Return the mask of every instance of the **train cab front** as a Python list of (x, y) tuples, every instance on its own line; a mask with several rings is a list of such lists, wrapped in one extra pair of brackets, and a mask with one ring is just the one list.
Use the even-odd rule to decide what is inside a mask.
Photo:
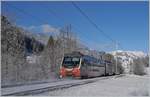
[(70, 76), (78, 78), (80, 77), (80, 58), (76, 57), (64, 57), (64, 59), (61, 66), (60, 71), (60, 78), (61, 78), (65, 77)]

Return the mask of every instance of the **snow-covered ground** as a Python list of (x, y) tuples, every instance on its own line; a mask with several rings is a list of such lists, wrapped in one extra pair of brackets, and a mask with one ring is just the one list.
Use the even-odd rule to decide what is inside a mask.
[(54, 91), (42, 93), (37, 95), (52, 96), (147, 96), (149, 95), (148, 88), (149, 77), (148, 75), (144, 76), (130, 75), (125, 75), (127, 76), (119, 77), (115, 78), (115, 77), (110, 79), (100, 80), (96, 82), (84, 85), (74, 87), (66, 89)]
[[(51, 80), (48, 81), (47, 79), (47, 82), (41, 83), (35, 83), (37, 84), (33, 83), (28, 84), (24, 85), (22, 85), (7, 87), (1, 88), (1, 91), (2, 95), (15, 95), (19, 93), (20, 93), (24, 92), (23, 93), (28, 91), (39, 90), (39, 88), (42, 92), (42, 90), (46, 91), (43, 89), (48, 88), (52, 88), (57, 87), (55, 88), (60, 88), (60, 86), (68, 87), (69, 85), (69, 87), (73, 85), (73, 86), (76, 85), (86, 84), (90, 82), (96, 81), (101, 79), (102, 81), (102, 79), (111, 78), (111, 76), (109, 77), (102, 77), (98, 78), (86, 79), (80, 80), (82, 79), (75, 79), (71, 77), (67, 78), (69, 77), (61, 79), (53, 81)], [(35, 94), (34, 92), (33, 94)], [(28, 96), (28, 93), (27, 94)]]

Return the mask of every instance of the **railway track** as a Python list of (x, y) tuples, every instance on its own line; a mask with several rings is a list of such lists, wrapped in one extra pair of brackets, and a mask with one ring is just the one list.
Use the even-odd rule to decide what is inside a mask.
[[(8, 93), (3, 94), (2, 92), (2, 96), (23, 96), (30, 95), (39, 94), (44, 92), (57, 90), (62, 89), (68, 88), (81, 85), (85, 85), (86, 84), (95, 82), (99, 80), (102, 80), (114, 77), (113, 76), (109, 76), (107, 77), (95, 78), (83, 80), (78, 80), (74, 82), (70, 82), (63, 84), (58, 84), (51, 86), (52, 85), (48, 86), (42, 87), (41, 88), (31, 89), (23, 91), (20, 91)], [(120, 78), (120, 75), (117, 75), (115, 77), (116, 78), (119, 76)]]
[[(49, 83), (51, 83), (47, 81), (43, 81), (41, 82), (36, 82), (23, 84), (19, 84), (9, 85), (4, 85), (0, 87), (2, 88), (7, 88), (20, 86), (31, 85), (38, 84)], [(53, 82), (57, 82), (55, 81), (50, 81)], [(56, 81), (60, 81), (62, 80), (58, 80)]]

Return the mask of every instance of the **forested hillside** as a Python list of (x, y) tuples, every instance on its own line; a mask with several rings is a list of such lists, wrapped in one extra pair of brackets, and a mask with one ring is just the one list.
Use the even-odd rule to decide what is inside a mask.
[(44, 45), (37, 41), (33, 38), (26, 36), (24, 30), (20, 28), (15, 26), (14, 24), (10, 23), (6, 17), (5, 16), (1, 16), (1, 22), (2, 26), (1, 31), (1, 42), (2, 60), (1, 64), (2, 62), (1, 68), (2, 66), (2, 83), (6, 83), (9, 82), (13, 83), (14, 82), (25, 81), (30, 79), (28, 75), (25, 74), (28, 72), (28, 68), (30, 68), (26, 61), (26, 56), (34, 53), (35, 54), (39, 54), (44, 49)]
[[(6, 84), (10, 82), (12, 83), (21, 82), (25, 82), (34, 80), (38, 80), (47, 79), (51, 77), (55, 77), (58, 73), (59, 65), (63, 56), (64, 53), (71, 52), (75, 50), (77, 50), (76, 40), (72, 33), (66, 32), (66, 31), (62, 29), (59, 35), (55, 37), (51, 36), (50, 36), (48, 41), (46, 45), (42, 43), (34, 37), (26, 34), (30, 32), (24, 32), (27, 30), (22, 29), (11, 23), (8, 20), (5, 16), (1, 16), (2, 26), (1, 36), (2, 58), (2, 84)], [(36, 62), (28, 62), (27, 57), (32, 55), (36, 56), (35, 61)]]
[(1, 66), (2, 70), (2, 83), (6, 82), (7, 81), (19, 81), (21, 77), (22, 79), (24, 75), (22, 75), (23, 73), (21, 75), (20, 71), (22, 72), (25, 66), (25, 42), (23, 34), (20, 30), (20, 29), (14, 26), (8, 21), (6, 17), (2, 16), (1, 19), (2, 28), (1, 31), (1, 41), (2, 61), (1, 60), (2, 64)]

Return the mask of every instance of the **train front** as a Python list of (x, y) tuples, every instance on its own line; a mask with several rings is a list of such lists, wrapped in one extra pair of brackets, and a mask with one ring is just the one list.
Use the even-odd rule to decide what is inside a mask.
[(62, 78), (68, 76), (77, 77), (75, 78), (80, 78), (80, 68), (81, 64), (80, 66), (81, 62), (80, 63), (81, 59), (80, 57), (72, 56), (65, 56), (63, 59), (63, 61), (60, 68), (60, 78)]

